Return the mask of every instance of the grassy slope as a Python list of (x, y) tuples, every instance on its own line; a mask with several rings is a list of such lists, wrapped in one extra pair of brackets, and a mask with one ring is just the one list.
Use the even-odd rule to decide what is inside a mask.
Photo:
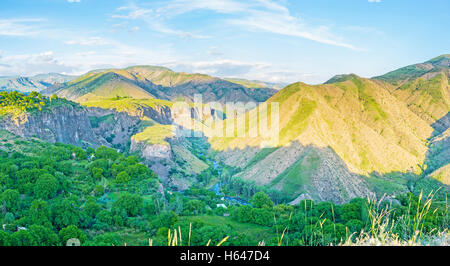
[(433, 77), (428, 79), (424, 77), (420, 77), (397, 88), (393, 93), (398, 98), (406, 103), (410, 109), (431, 124), (446, 115), (450, 109), (450, 101), (449, 80), (447, 75), (443, 71)]
[(448, 164), (442, 167), (430, 174), (430, 178), (431, 177), (437, 180), (446, 185), (450, 186), (450, 164)]
[(420, 64), (412, 65), (398, 69), (381, 76), (375, 77), (374, 80), (385, 82), (389, 90), (400, 100), (406, 103), (410, 109), (430, 124), (446, 115), (450, 110), (450, 87), (449, 83), (450, 69), (450, 54), (442, 55)]
[(169, 145), (169, 144), (166, 140), (166, 139), (174, 136), (173, 126), (171, 125), (163, 125), (155, 123), (155, 124), (146, 128), (141, 132), (134, 135), (131, 139), (135, 141), (142, 142), (146, 144), (152, 145), (156, 144), (165, 145)]
[(123, 112), (134, 113), (141, 108), (153, 108), (157, 106), (164, 106), (171, 107), (173, 103), (169, 101), (157, 99), (137, 99), (129, 98), (113, 99), (99, 99), (81, 103), (85, 106), (90, 107), (99, 107), (105, 109), (113, 109), (119, 112)]

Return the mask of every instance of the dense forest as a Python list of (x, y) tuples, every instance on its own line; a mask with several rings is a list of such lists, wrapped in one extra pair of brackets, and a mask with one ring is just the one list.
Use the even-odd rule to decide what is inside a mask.
[[(172, 191), (163, 187), (157, 176), (143, 164), (138, 156), (121, 154), (114, 149), (101, 146), (96, 149), (85, 149), (60, 143), (52, 144), (36, 139), (23, 139), (1, 130), (0, 139), (0, 221), (3, 228), (0, 232), (0, 245), (66, 245), (68, 240), (74, 238), (79, 240), (81, 245), (165, 245), (169, 244), (186, 245), (282, 245), (334, 245), (356, 241), (362, 230), (369, 236), (377, 236), (382, 228), (400, 241), (431, 241), (449, 227), (447, 199), (432, 200), (428, 195), (403, 194), (390, 201), (371, 202), (366, 199), (357, 198), (345, 204), (339, 205), (327, 202), (315, 202), (311, 200), (304, 200), (295, 205), (288, 205), (272, 199), (262, 190), (249, 191), (249, 204), (244, 204), (228, 201), (211, 189), (201, 188), (206, 174), (199, 175), (198, 185), (181, 192)], [(218, 175), (211, 167), (209, 175)]]

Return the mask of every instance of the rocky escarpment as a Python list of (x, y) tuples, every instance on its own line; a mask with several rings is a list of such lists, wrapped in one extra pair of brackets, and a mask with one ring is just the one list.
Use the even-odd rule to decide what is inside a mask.
[(39, 112), (25, 113), (15, 117), (7, 116), (0, 120), (0, 128), (4, 129), (19, 136), (26, 137), (37, 137), (52, 143), (58, 142), (71, 144), (84, 147), (91, 146), (96, 146), (104, 144), (104, 140), (96, 136), (92, 128), (85, 108), (75, 105), (67, 104), (66, 104)]

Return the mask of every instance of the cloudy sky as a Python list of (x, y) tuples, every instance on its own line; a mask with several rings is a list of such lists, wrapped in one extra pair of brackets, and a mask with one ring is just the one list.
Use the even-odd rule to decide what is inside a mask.
[(139, 64), (162, 65), (177, 71), (196, 72), (223, 77), (237, 77), (287, 83), (298, 81), (314, 84), (324, 82), (335, 74), (354, 73), (366, 77), (379, 75), (399, 67), (424, 61), (444, 53), (450, 53), (450, 36), (448, 27), (450, 19), (450, 1), (446, 0), (310, 0), (153, 0), (149, 1), (137, 0), (0, 0), (0, 76), (15, 75), (29, 75), (52, 72), (79, 74), (98, 68), (123, 67)]

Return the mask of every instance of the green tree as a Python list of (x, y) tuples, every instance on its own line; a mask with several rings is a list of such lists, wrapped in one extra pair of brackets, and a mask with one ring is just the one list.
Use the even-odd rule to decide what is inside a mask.
[(34, 190), (35, 195), (40, 198), (44, 199), (48, 199), (54, 197), (58, 189), (59, 183), (57, 179), (51, 175), (50, 174), (46, 174), (42, 176), (36, 181), (36, 182)]
[(59, 231), (59, 235), (61, 240), (62, 245), (67, 245), (67, 241), (70, 239), (74, 238), (79, 240), (82, 245), (87, 239), (86, 235), (76, 226), (74, 225), (70, 225), (64, 228)]
[(103, 210), (98, 213), (97, 213), (96, 217), (100, 222), (105, 223), (109, 225), (112, 225), (113, 223), (113, 218), (111, 212), (107, 210)]
[(115, 233), (107, 233), (99, 235), (98, 235), (94, 237), (93, 241), (88, 242), (86, 245), (91, 246), (122, 246), (124, 243), (121, 236), (119, 234)]
[(10, 235), (6, 232), (2, 230), (0, 230), (0, 246), (10, 246), (12, 244), (12, 240)]
[(18, 191), (13, 189), (7, 189), (1, 194), (0, 199), (0, 201), (3, 203), (6, 208), (7, 212), (8, 211), (14, 212), (18, 210), (20, 199), (20, 195)]
[(59, 238), (57, 234), (50, 229), (41, 225), (37, 225), (35, 224), (30, 226), (29, 231), (33, 238), (37, 246), (54, 246), (58, 244), (59, 240)]
[(81, 148), (79, 147), (74, 147), (72, 151), (73, 151), (76, 160), (86, 160), (87, 158), (87, 152)]
[(250, 202), (254, 208), (265, 208), (269, 209), (273, 207), (273, 203), (271, 199), (270, 199), (268, 195), (261, 191), (254, 194), (252, 198), (251, 197)]
[(50, 223), (50, 212), (48, 207), (47, 202), (39, 199), (35, 199), (32, 203), (29, 210), (29, 216), (33, 224), (41, 225), (45, 225), (49, 223)]
[(273, 224), (273, 214), (269, 211), (267, 209), (257, 208), (253, 208), (251, 212), (252, 221), (253, 223), (265, 226), (269, 226)]
[(119, 173), (116, 178), (116, 182), (119, 183), (127, 183), (129, 182), (131, 178), (127, 172), (123, 171)]
[(178, 221), (179, 217), (174, 211), (163, 211), (157, 216), (156, 223), (157, 224), (155, 224), (157, 228), (163, 227), (170, 228)]
[(103, 174), (104, 170), (102, 168), (94, 167), (93, 167), (91, 171), (93, 177), (97, 180), (99, 180), (103, 178)]
[(195, 200), (189, 200), (185, 205), (184, 212), (186, 212), (191, 215), (196, 215), (201, 214), (205, 211), (206, 205), (205, 203), (199, 200), (193, 199)]
[(352, 220), (360, 220), (362, 219), (361, 214), (362, 209), (361, 204), (357, 203), (349, 203), (342, 205), (341, 212), (341, 219), (346, 222)]
[(347, 231), (345, 226), (339, 223), (335, 224), (331, 223), (325, 226), (324, 227), (323, 232), (327, 237), (329, 240), (336, 244), (345, 241), (347, 237)]
[(101, 158), (106, 159), (115, 160), (121, 155), (114, 149), (103, 146), (99, 146), (101, 147), (98, 147), (95, 153), (95, 157), (101, 159)]
[(35, 239), (34, 238), (30, 232), (26, 230), (21, 230), (14, 232), (11, 236), (12, 241), (11, 241), (13, 246), (32, 246), (36, 245)]
[(140, 210), (143, 206), (143, 201), (142, 197), (136, 194), (133, 194), (126, 192), (120, 194), (119, 198), (114, 202), (113, 207), (115, 209), (119, 211), (120, 213), (123, 209), (124, 210), (128, 216), (136, 216), (139, 212)]
[(364, 226), (363, 222), (359, 220), (355, 219), (351, 219), (353, 220), (350, 220), (345, 224), (348, 228), (350, 232), (353, 232), (360, 233)]
[(93, 217), (99, 212), (101, 208), (99, 204), (97, 204), (97, 203), (93, 198), (89, 198), (86, 202), (84, 208), (86, 214), (92, 217)]
[(249, 222), (252, 220), (252, 214), (251, 216), (252, 210), (251, 206), (245, 205), (243, 206), (234, 207), (231, 213), (231, 217), (237, 221), (240, 222), (244, 223)]
[(67, 199), (64, 199), (57, 201), (52, 205), (51, 210), (51, 215), (53, 220), (53, 224), (58, 228), (62, 228), (71, 225), (78, 225), (80, 218), (80, 211), (76, 203), (71, 200)]

